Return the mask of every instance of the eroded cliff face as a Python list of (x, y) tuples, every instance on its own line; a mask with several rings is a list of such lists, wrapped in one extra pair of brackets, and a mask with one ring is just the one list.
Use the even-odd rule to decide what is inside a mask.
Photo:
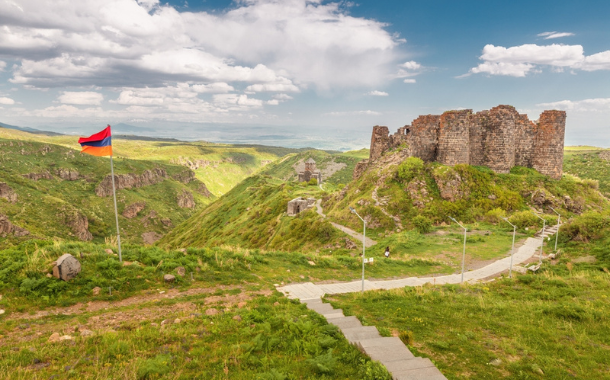
[[(115, 175), (115, 184), (117, 190), (125, 189), (138, 188), (145, 186), (153, 185), (161, 182), (168, 178), (167, 172), (163, 169), (159, 168), (144, 171), (141, 175), (135, 174), (127, 174)], [(112, 176), (108, 174), (98, 186), (95, 191), (98, 196), (102, 197), (111, 196), (113, 192), (112, 189)]]
[(196, 207), (196, 206), (193, 195), (191, 192), (185, 190), (184, 189), (182, 193), (178, 195), (177, 202), (179, 207), (182, 208), (189, 208), (191, 209)]
[(18, 199), (18, 196), (12, 188), (7, 184), (3, 182), (1, 183), (0, 184), (0, 198), (5, 198), (8, 202), (12, 203), (16, 203)]
[(80, 212), (76, 210), (73, 210), (65, 212), (65, 221), (66, 225), (70, 228), (72, 232), (79, 240), (86, 241), (90, 241), (94, 238), (91, 233), (88, 229), (89, 225), (88, 220), (86, 216)]
[(532, 122), (525, 115), (519, 114), (513, 106), (501, 105), (488, 110), (473, 114), (472, 110), (448, 111), (439, 116), (435, 115), (420, 116), (409, 125), (402, 127), (394, 134), (390, 135), (387, 127), (375, 126), (372, 133), (370, 153), (370, 162), (375, 161), (381, 158), (385, 152), (402, 144), (408, 145), (412, 155), (428, 162), (436, 161), (446, 165), (466, 164), (487, 166), (498, 173), (507, 173), (516, 165), (534, 168), (543, 174), (559, 180), (562, 175), (563, 154), (566, 116), (565, 111), (544, 111), (537, 124)]
[(13, 235), (17, 237), (25, 236), (29, 234), (27, 230), (14, 225), (9, 220), (7, 216), (0, 214), (0, 237), (5, 237), (9, 235)]

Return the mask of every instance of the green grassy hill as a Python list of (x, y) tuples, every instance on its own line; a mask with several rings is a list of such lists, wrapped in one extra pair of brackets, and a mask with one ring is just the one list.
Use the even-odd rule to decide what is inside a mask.
[[(112, 196), (98, 196), (96, 192), (105, 177), (110, 176), (110, 166), (108, 157), (93, 157), (62, 146), (30, 141), (0, 139), (0, 183), (4, 183), (5, 198), (0, 197), (0, 214), (6, 215), (12, 224), (29, 231), (30, 235), (19, 237), (9, 233), (7, 239), (2, 239), (5, 245), (33, 237), (43, 237), (103, 241), (107, 236), (116, 235)], [(115, 157), (115, 174), (141, 176), (148, 173), (152, 184), (137, 188), (123, 189), (117, 192), (118, 210), (121, 215), (128, 206), (138, 204), (130, 218), (120, 215), (121, 235), (126, 242), (143, 243), (142, 233), (155, 234), (159, 237), (193, 214), (194, 210), (211, 202), (215, 198), (207, 193), (203, 183), (192, 177), (193, 173), (186, 167), (158, 162)], [(192, 194), (192, 208), (179, 207), (178, 198), (186, 194)], [(87, 230), (93, 236), (87, 237)]]
[(606, 197), (610, 197), (610, 149), (604, 149), (592, 147), (566, 147), (564, 159), (564, 172), (572, 174), (584, 179), (593, 179), (599, 181), (599, 189)]

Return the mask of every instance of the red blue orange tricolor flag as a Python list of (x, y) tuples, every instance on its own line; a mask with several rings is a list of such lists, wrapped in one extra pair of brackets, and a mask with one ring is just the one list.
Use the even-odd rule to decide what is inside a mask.
[(105, 129), (101, 131), (86, 138), (79, 138), (78, 142), (82, 148), (81, 153), (85, 153), (96, 156), (112, 156), (111, 129), (110, 124)]

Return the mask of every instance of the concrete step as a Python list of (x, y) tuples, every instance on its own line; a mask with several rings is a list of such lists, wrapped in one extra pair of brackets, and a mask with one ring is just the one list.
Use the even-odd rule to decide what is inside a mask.
[(321, 314), (325, 313), (332, 312), (335, 310), (330, 304), (321, 303), (321, 304), (314, 303), (312, 304), (307, 304), (307, 308)]
[(428, 367), (426, 368), (408, 370), (392, 373), (393, 380), (448, 380), (436, 367)]
[(307, 299), (300, 299), (301, 303), (308, 305), (312, 304), (322, 304), (323, 302), (321, 298), (311, 298)]
[(369, 347), (364, 349), (364, 353), (368, 355), (372, 360), (380, 361), (384, 365), (391, 362), (402, 361), (409, 360), (414, 358), (414, 356), (408, 349), (404, 344), (399, 346), (385, 347), (380, 346), (374, 347)]
[(374, 326), (363, 326), (361, 327), (349, 328), (341, 329), (341, 330), (348, 341), (353, 344), (357, 343), (359, 341), (368, 339), (377, 338), (381, 337), (376, 327)]
[(385, 365), (388, 370), (392, 374), (410, 370), (427, 368), (430, 367), (434, 367), (434, 364), (427, 358), (416, 357), (406, 360), (389, 362)]
[(354, 316), (347, 316), (349, 317), (335, 318), (327, 318), (328, 323), (333, 324), (340, 328), (341, 329), (353, 328), (358, 327), (362, 327), (362, 325), (358, 318)]
[(342, 309), (333, 309), (335, 310), (319, 313), (323, 316), (328, 320), (329, 319), (334, 319), (338, 318), (345, 317), (342, 311)]

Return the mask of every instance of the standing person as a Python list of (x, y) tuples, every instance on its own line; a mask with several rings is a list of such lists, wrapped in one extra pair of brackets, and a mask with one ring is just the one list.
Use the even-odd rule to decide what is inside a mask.
[(384, 255), (387, 259), (390, 255), (390, 250), (389, 246), (387, 246)]

